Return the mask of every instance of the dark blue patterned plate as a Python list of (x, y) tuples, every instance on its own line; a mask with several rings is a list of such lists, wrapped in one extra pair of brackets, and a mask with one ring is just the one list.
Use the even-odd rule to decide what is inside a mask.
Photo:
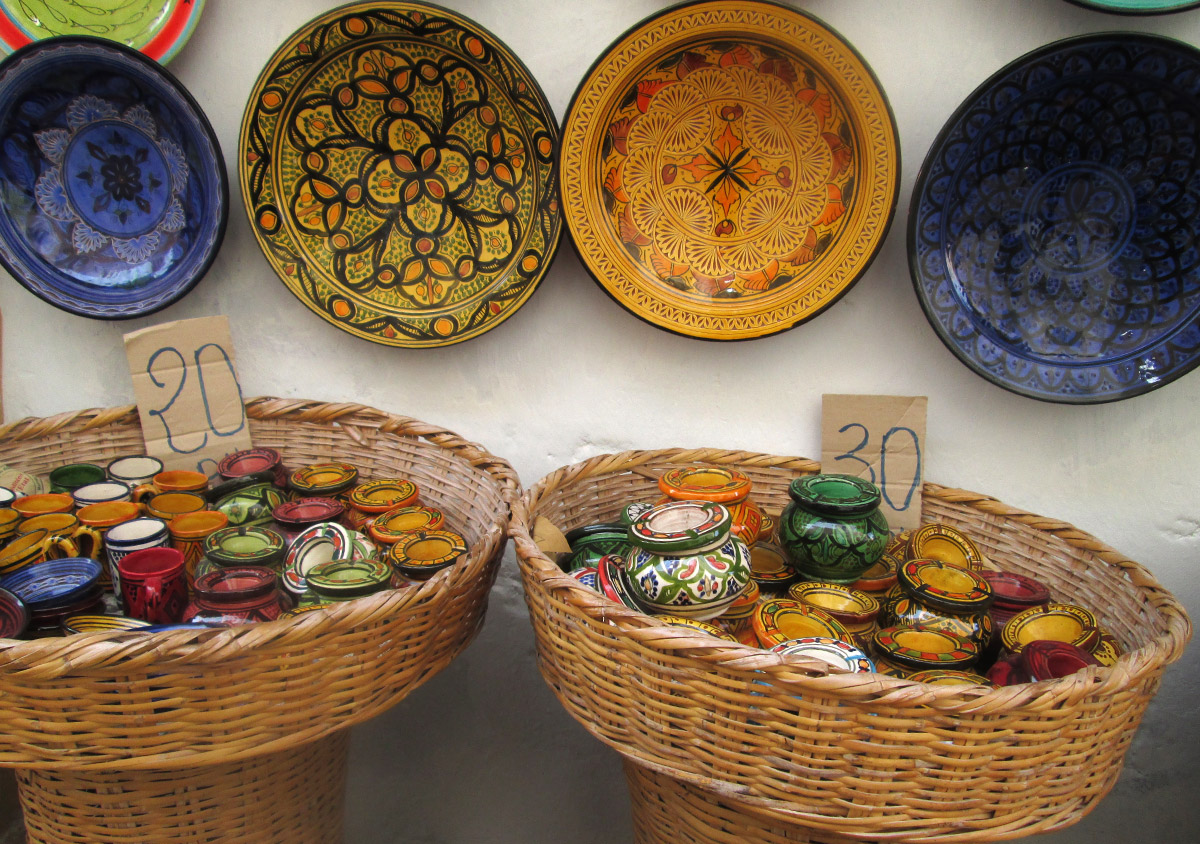
[(919, 300), (939, 337), (969, 368), (1002, 387), (1033, 398), (1064, 403), (1097, 403), (1138, 396), (1180, 377), (1200, 363), (1200, 52), (1181, 42), (1150, 35), (1115, 33), (1068, 39), (1031, 52), (997, 72), (965, 101), (946, 124), (923, 164), (911, 202), (908, 237), (910, 267)]
[(188, 292), (210, 268), (224, 233), (228, 210), (228, 187), (223, 159), (215, 134), (198, 105), (178, 82), (153, 61), (124, 46), (101, 39), (72, 37), (48, 39), (25, 47), (0, 62), (0, 262), (24, 287), (57, 307), (88, 317), (112, 319), (136, 317), (162, 309)]
[(93, 559), (82, 557), (49, 560), (32, 564), (0, 578), (0, 588), (16, 594), (32, 612), (48, 607), (67, 604), (96, 586), (101, 573), (100, 563)]

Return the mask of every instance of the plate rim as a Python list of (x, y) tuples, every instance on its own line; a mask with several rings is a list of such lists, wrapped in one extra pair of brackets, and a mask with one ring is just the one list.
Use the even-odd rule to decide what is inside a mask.
[[(205, 6), (206, 0), (180, 0), (181, 4), (190, 5), (191, 9), (183, 18), (182, 26), (173, 31), (165, 27), (161, 29), (142, 46), (136, 47), (129, 42), (106, 38), (102, 39), (129, 47), (140, 52), (162, 65), (168, 64), (190, 40)], [(9, 13), (5, 5), (0, 4), (0, 52), (7, 54), (14, 52), (29, 44), (59, 36), (39, 37), (29, 32), (24, 25)]]
[(1115, 395), (1046, 395), (998, 379), (975, 360), (964, 353), (946, 336), (940, 323), (931, 312), (922, 290), (921, 273), (914, 247), (917, 237), (920, 199), (937, 152), (979, 96), (1013, 70), (1064, 48), (1083, 43), (1117, 39), (1125, 43), (1134, 43), (1139, 41), (1158, 42), (1195, 53), (1200, 69), (1200, 49), (1180, 39), (1149, 32), (1113, 30), (1105, 30), (1060, 38), (1027, 51), (1008, 61), (991, 73), (965, 96), (946, 119), (930, 144), (915, 177), (909, 201), (905, 240), (910, 280), (919, 304), (929, 326), (948, 351), (978, 377), (1013, 394), (1045, 403), (1076, 406), (1100, 405), (1138, 397), (1162, 388), (1178, 380), (1200, 365), (1200, 353), (1186, 366), (1154, 384), (1140, 384), (1135, 390), (1124, 390)]
[[(336, 328), (359, 339), (394, 348), (420, 349), (443, 348), (483, 336), (508, 321), (526, 305), (545, 280), (560, 250), (566, 225), (563, 212), (558, 162), (561, 157), (561, 125), (539, 81), (524, 61), (505, 41), (473, 18), (463, 13), (426, 0), (353, 0), (319, 13), (288, 34), (272, 52), (251, 86), (239, 126), (237, 141), (237, 170), (242, 202), (255, 242), (280, 283), (309, 311)], [(250, 133), (254, 126), (254, 104), (274, 65), (298, 45), (313, 28), (356, 12), (389, 11), (406, 9), (441, 15), (451, 20), (461, 28), (479, 35), (501, 54), (514, 70), (523, 74), (531, 95), (541, 107), (550, 144), (548, 175), (546, 182), (546, 201), (556, 209), (552, 215), (553, 231), (546, 241), (543, 261), (524, 293), (513, 305), (467, 334), (461, 332), (433, 341), (414, 342), (400, 334), (391, 339), (350, 327), (349, 322), (337, 320), (292, 288), (276, 267), (271, 255), (271, 249), (259, 227), (250, 199), (249, 168), (245, 160)]]
[[(894, 110), (878, 75), (853, 43), (821, 18), (803, 9), (790, 6), (780, 0), (682, 0), (644, 16), (616, 36), (590, 64), (573, 92), (563, 117), (560, 132), (559, 176), (558, 183), (562, 201), (562, 215), (574, 249), (584, 269), (600, 289), (625, 311), (644, 323), (677, 336), (717, 343), (736, 343), (771, 337), (793, 329), (823, 314), (844, 297), (867, 273), (882, 250), (896, 216), (903, 177), (903, 154), (900, 133)], [(655, 321), (631, 308), (609, 288), (598, 271), (592, 265), (580, 243), (583, 234), (576, 232), (568, 211), (565, 171), (567, 167), (565, 149), (577, 103), (594, 74), (618, 46), (647, 26), (662, 18), (695, 7), (707, 5), (719, 9), (756, 6), (777, 14), (794, 16), (815, 25), (839, 43), (864, 71), (865, 77), (875, 88), (883, 108), (881, 119), (894, 148), (890, 177), (893, 183), (887, 199), (887, 210), (878, 235), (852, 279), (814, 311), (790, 323), (744, 336), (719, 337), (701, 335)]]
[[(111, 322), (133, 319), (154, 314), (180, 301), (208, 274), (217, 258), (227, 230), (230, 201), (229, 180), (223, 152), (217, 135), (205, 112), (188, 89), (172, 72), (146, 55), (119, 42), (92, 36), (58, 36), (37, 41), (0, 59), (0, 83), (8, 68), (48, 50), (76, 45), (117, 52), (129, 58), (145, 70), (149, 78), (160, 75), (162, 83), (176, 94), (191, 113), (194, 129), (212, 146), (213, 160), (207, 163), (216, 174), (216, 211), (218, 216), (207, 253), (189, 278), (161, 300), (148, 307), (144, 306), (117, 313), (98, 313), (95, 307), (89, 309), (75, 302), (69, 303), (48, 298), (29, 280), (25, 271), (15, 265), (6, 253), (11, 246), (0, 247), (0, 264), (24, 289), (44, 302), (60, 310), (79, 316)], [(8, 215), (0, 201), (0, 216)], [(3, 230), (0, 226), (0, 240), (4, 240)], [(0, 112), (0, 122), (5, 116), (5, 112)], [(46, 261), (46, 266), (59, 271)]]

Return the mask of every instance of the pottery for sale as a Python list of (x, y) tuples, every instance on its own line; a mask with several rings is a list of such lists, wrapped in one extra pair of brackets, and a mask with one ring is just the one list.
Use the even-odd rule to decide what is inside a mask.
[(653, 611), (707, 620), (720, 615), (737, 599), (751, 579), (750, 553), (745, 543), (731, 535), (731, 517), (724, 505), (703, 501), (678, 501), (654, 507), (628, 529), (628, 539), (634, 545), (626, 560), (626, 574), (635, 599)]
[(6, 590), (0, 589), (0, 639), (14, 639), (20, 637), (28, 627), (30, 620), (29, 611), (19, 597)]
[(282, 566), (286, 548), (283, 537), (275, 531), (262, 526), (232, 525), (212, 532), (204, 538), (204, 556), (221, 566), (256, 566), (277, 570)]
[(80, 633), (105, 632), (120, 632), (145, 628), (150, 626), (150, 622), (141, 619), (137, 619), (121, 616), (98, 614), (76, 614), (65, 617), (61, 623), (62, 632), (67, 635)]
[(99, 531), (81, 521), (77, 514), (67, 513), (49, 513), (23, 520), (19, 526), (19, 532), (23, 533), (44, 528), (52, 538), (59, 539), (68, 539), (77, 547), (78, 556), (99, 559), (102, 549), (102, 537)]
[(111, 480), (123, 482), (133, 487), (150, 483), (156, 475), (164, 470), (163, 462), (157, 458), (146, 455), (127, 455), (116, 458), (108, 463), (106, 467), (106, 474)]
[(864, 592), (880, 600), (892, 587), (896, 585), (898, 569), (903, 559), (887, 549), (881, 557), (854, 582), (853, 588), (859, 591)]
[(1080, 647), (1063, 641), (1036, 640), (1027, 643), (1020, 653), (1021, 662), (1031, 682), (1062, 678), (1091, 666), (1096, 666), (1100, 664), (1090, 652)]
[(388, 547), (386, 558), (397, 572), (414, 579), (423, 580), (430, 578), (437, 572), (454, 564), (468, 549), (465, 539), (457, 533), (444, 530), (424, 530), (407, 534)]
[(214, 501), (213, 507), (227, 516), (231, 526), (264, 526), (272, 521), (275, 508), (284, 503), (287, 497), (286, 493), (277, 486), (269, 475), (252, 474), (233, 479), (225, 484), (211, 496)]
[(909, 596), (903, 596), (889, 602), (886, 615), (886, 624), (894, 626), (919, 626), (945, 631), (972, 641), (983, 651), (987, 651), (995, 639), (995, 624), (988, 610), (955, 613), (923, 604)]
[(1009, 652), (1017, 653), (1032, 641), (1041, 640), (1063, 641), (1080, 647), (1090, 652), (1099, 642), (1101, 635), (1095, 616), (1084, 607), (1063, 603), (1051, 603), (1031, 608), (1015, 616), (1007, 622), (1001, 635), (1002, 644)]
[(409, 480), (399, 477), (376, 479), (360, 484), (352, 489), (347, 496), (350, 506), (366, 514), (377, 515), (399, 507), (411, 506), (419, 503), (417, 486)]
[(650, 609), (645, 607), (636, 599), (630, 586), (625, 567), (626, 563), (625, 558), (616, 554), (602, 556), (597, 563), (597, 581), (600, 592), (611, 600), (626, 607), (642, 612), (646, 612)]
[(218, 623), (224, 625), (234, 625), (275, 620), (284, 611), (291, 608), (293, 602), (278, 587), (278, 579), (275, 571), (267, 567), (236, 565), (211, 571), (196, 580), (192, 597), (182, 615), (183, 623)]
[(934, 559), (962, 568), (978, 571), (983, 569), (983, 555), (973, 541), (956, 529), (940, 523), (931, 523), (923, 525), (912, 532), (907, 544), (905, 560), (920, 559)]
[(306, 575), (314, 566), (336, 559), (344, 558), (351, 546), (351, 540), (346, 528), (334, 522), (324, 522), (310, 526), (297, 535), (287, 550), (282, 578), (284, 586), (291, 594), (300, 595), (307, 590)]
[(0, 508), (0, 545), (7, 542), (19, 532), (19, 526), (24, 518), (19, 512), (9, 507)]
[(567, 572), (596, 565), (601, 557), (611, 554), (627, 557), (632, 550), (628, 535), (629, 526), (621, 522), (608, 522), (585, 525), (569, 531), (564, 535), (572, 552), (560, 563)]
[(346, 509), (346, 504), (333, 498), (315, 496), (295, 499), (278, 504), (271, 513), (276, 526), (283, 534), (289, 546), (301, 532), (315, 524), (339, 521)]
[(270, 448), (252, 448), (231, 453), (218, 462), (218, 472), (223, 478), (232, 479), (243, 477), (247, 475), (269, 472), (277, 485), (281, 487), (286, 487), (288, 473), (283, 469), (281, 455), (277, 450)]
[(799, 570), (804, 579), (849, 584), (858, 580), (881, 556), (890, 538), (887, 521), (879, 510), (881, 495), (878, 487), (862, 479), (851, 476), (826, 474), (796, 478), (789, 486), (791, 501), (783, 511), (778, 532), (780, 543), (790, 563)]
[(758, 585), (763, 595), (785, 595), (788, 587), (800, 578), (799, 572), (789, 564), (782, 549), (772, 543), (759, 541), (750, 549), (751, 563), (751, 577)]
[(821, 636), (810, 636), (785, 641), (771, 648), (773, 652), (781, 655), (818, 660), (834, 667), (855, 673), (871, 673), (876, 670), (874, 662), (863, 650), (840, 639)]
[(751, 623), (761, 647), (771, 648), (790, 640), (816, 636), (850, 641), (850, 635), (843, 625), (823, 610), (789, 599), (770, 599), (761, 603), (751, 617)]
[(661, 504), (673, 500), (685, 500), (708, 501), (722, 504), (731, 512), (731, 534), (752, 547), (760, 535), (764, 516), (758, 505), (749, 498), (752, 484), (748, 476), (739, 471), (722, 467), (696, 466), (683, 466), (670, 469), (658, 478), (658, 487), (665, 497), (657, 503)]
[(996, 683), (984, 676), (973, 672), (942, 669), (932, 669), (913, 673), (907, 676), (908, 680), (934, 685), (976, 685), (988, 687), (996, 687)]
[(374, 542), (380, 545), (388, 545), (393, 544), (406, 534), (414, 531), (425, 530), (438, 530), (443, 528), (445, 522), (443, 513), (436, 508), (422, 505), (393, 508), (375, 517), (367, 527), (367, 532)]
[(103, 481), (106, 477), (105, 468), (89, 463), (74, 463), (58, 467), (49, 472), (50, 491), (70, 493), (82, 486)]
[(760, 586), (752, 579), (729, 607), (719, 617), (726, 620), (748, 619), (754, 612), (762, 596)]
[(946, 631), (919, 626), (888, 626), (877, 631), (873, 640), (873, 648), (878, 657), (878, 664), (890, 663), (906, 674), (916, 671), (931, 669), (968, 669), (976, 663), (980, 654), (980, 648), (974, 642)]
[(147, 497), (166, 492), (194, 492), (203, 493), (208, 488), (208, 477), (200, 472), (189, 470), (165, 470), (156, 474), (150, 483), (137, 486), (133, 491), (133, 500), (140, 501)]
[(588, 567), (571, 572), (570, 576), (586, 587), (596, 591), (600, 591), (600, 586), (598, 580), (598, 571), (597, 567)]
[(289, 476), (288, 485), (298, 496), (307, 497), (319, 496), (334, 497), (352, 488), (358, 477), (358, 468), (346, 463), (336, 462), (326, 462), (306, 466), (296, 470)]
[(55, 606), (72, 604), (97, 587), (101, 572), (101, 564), (94, 559), (83, 557), (72, 557), (44, 561), (26, 566), (20, 570), (0, 577), (0, 588), (17, 595), (32, 613)]
[(211, 510), (203, 510), (196, 512), (183, 514), (175, 517), (168, 524), (172, 545), (184, 555), (185, 569), (190, 583), (194, 583), (196, 575), (196, 566), (205, 555), (204, 540), (210, 535), (228, 526), (228, 518), (223, 512)]
[(881, 610), (880, 601), (865, 593), (844, 585), (812, 581), (793, 584), (788, 591), (789, 597), (800, 602), (823, 610), (840, 623), (852, 637), (855, 644), (864, 650), (868, 648), (877, 625), (877, 618)]
[(121, 595), (120, 586), (119, 563), (122, 558), (133, 551), (156, 547), (164, 547), (169, 544), (170, 536), (167, 524), (163, 520), (151, 517), (137, 517), (112, 526), (104, 537), (105, 548), (111, 582), (116, 595)]
[(329, 599), (342, 600), (365, 596), (387, 588), (392, 575), (391, 565), (385, 560), (360, 560), (338, 559), (317, 565), (307, 572), (306, 577), (308, 588), (319, 596)]
[(30, 565), (51, 559), (79, 556), (79, 549), (71, 539), (56, 536), (44, 529), (39, 529), (17, 534), (0, 552), (0, 575), (12, 573)]
[(657, 615), (655, 620), (666, 625), (704, 634), (724, 641), (737, 642), (736, 638), (715, 625), (698, 619), (669, 615)]
[(1100, 664), (1109, 667), (1115, 665), (1120, 657), (1124, 654), (1124, 650), (1116, 638), (1101, 626), (1098, 642), (1091, 648), (1091, 653)]
[(9, 506), (20, 513), (23, 518), (27, 518), (48, 513), (56, 513), (69, 512), (75, 508), (75, 501), (69, 493), (41, 493), (19, 497), (13, 500)]

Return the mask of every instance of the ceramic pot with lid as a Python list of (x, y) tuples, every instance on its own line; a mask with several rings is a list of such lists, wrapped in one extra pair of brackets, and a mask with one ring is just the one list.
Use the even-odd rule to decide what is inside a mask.
[(796, 478), (789, 486), (791, 501), (783, 511), (777, 533), (782, 547), (790, 562), (800, 573), (803, 579), (851, 585), (878, 561), (890, 540), (889, 527), (879, 508), (881, 494), (878, 487), (862, 479), (846, 475), (825, 474)]

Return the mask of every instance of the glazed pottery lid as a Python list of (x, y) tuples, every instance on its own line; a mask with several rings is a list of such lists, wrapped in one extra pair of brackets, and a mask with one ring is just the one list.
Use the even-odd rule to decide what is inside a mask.
[(269, 448), (253, 448), (234, 452), (224, 457), (218, 464), (218, 473), (225, 478), (230, 479), (263, 472), (272, 472), (281, 462), (281, 455), (277, 450)]
[(272, 511), (273, 518), (282, 524), (293, 526), (303, 526), (323, 522), (333, 522), (345, 512), (345, 506), (342, 502), (326, 497), (305, 497), (280, 503)]
[(917, 601), (930, 607), (955, 612), (971, 612), (985, 610), (991, 605), (993, 598), (992, 587), (986, 579), (976, 572), (937, 560), (915, 559), (904, 563), (898, 570), (898, 583), (903, 590)]
[(878, 507), (882, 497), (879, 488), (866, 480), (849, 475), (833, 474), (817, 474), (794, 479), (789, 486), (789, 496), (800, 505), (815, 512), (849, 516), (867, 514)]
[(739, 471), (722, 467), (694, 466), (683, 466), (669, 469), (658, 480), (658, 486), (664, 495), (677, 500), (700, 500), (721, 503), (730, 503), (746, 499), (751, 489), (751, 482), (748, 476)]
[(392, 576), (391, 566), (385, 561), (376, 559), (362, 559), (358, 560), (336, 559), (317, 565), (307, 572), (306, 577), (308, 588), (320, 595), (332, 597), (345, 597), (366, 595), (379, 591), (387, 586)]
[(628, 528), (627, 533), (629, 541), (651, 553), (698, 551), (707, 549), (724, 542), (731, 528), (731, 516), (727, 508), (718, 503), (695, 501), (679, 501), (655, 506)]
[(935, 685), (976, 685), (994, 687), (997, 685), (990, 679), (974, 672), (946, 669), (930, 669), (912, 673), (906, 678), (915, 682), (920, 682)]
[(919, 625), (908, 626), (903, 625), (883, 628), (874, 633), (873, 643), (876, 650), (882, 657), (900, 665), (919, 669), (942, 668), (960, 668), (973, 665), (980, 657), (980, 647), (973, 641), (940, 629)]
[[(0, 131), (6, 139), (7, 163), (0, 171), (0, 260), (23, 286), (50, 304), (76, 314), (99, 319), (123, 319), (154, 313), (184, 296), (209, 269), (224, 235), (229, 203), (227, 177), (218, 141), (204, 114), (186, 89), (156, 62), (116, 42), (86, 37), (63, 37), (31, 44), (0, 63)], [(135, 193), (126, 190), (134, 179), (143, 189)]]
[(344, 491), (354, 484), (358, 476), (358, 469), (350, 464), (338, 462), (326, 462), (306, 466), (296, 470), (290, 475), (288, 481), (290, 488), (300, 494), (310, 496), (331, 495)]
[(849, 641), (850, 635), (843, 625), (824, 611), (791, 599), (770, 599), (760, 603), (751, 618), (751, 624), (763, 648), (770, 648), (788, 640), (819, 636)]
[(18, 596), (32, 613), (48, 607), (69, 604), (87, 593), (97, 585), (101, 574), (101, 564), (94, 559), (82, 557), (70, 557), (44, 561), (26, 566), (17, 571), (0, 577), (0, 587)]
[(261, 526), (242, 525), (228, 527), (217, 530), (205, 537), (204, 544), (205, 555), (220, 565), (258, 565), (269, 566), (279, 562), (283, 557), (286, 547), (283, 537), (275, 531)]
[(28, 627), (30, 620), (29, 611), (19, 597), (4, 589), (0, 588), (0, 638), (9, 639), (14, 639), (22, 635)]
[(1100, 631), (1096, 618), (1090, 611), (1080, 606), (1064, 603), (1050, 603), (1026, 609), (1007, 621), (1001, 632), (1001, 642), (1009, 652), (1016, 653), (1030, 642), (1042, 639), (1067, 642), (1090, 650), (1099, 641)]
[(399, 572), (408, 576), (423, 579), (442, 569), (454, 564), (468, 549), (464, 538), (455, 532), (443, 530), (425, 530), (411, 533), (402, 537), (388, 549), (388, 559)]
[(994, 596), (994, 608), (1021, 609), (1048, 603), (1050, 599), (1050, 592), (1042, 583), (1030, 577), (1013, 572), (987, 570), (980, 573), (992, 585)]
[(346, 528), (334, 522), (323, 522), (312, 525), (305, 529), (293, 539), (286, 553), (283, 581), (286, 589), (296, 594), (302, 594), (306, 589), (306, 573), (318, 564), (346, 557), (351, 551), (352, 541)]
[(248, 600), (265, 596), (277, 588), (277, 574), (271, 569), (263, 566), (247, 565), (235, 565), (211, 570), (196, 578), (194, 585), (196, 597), (203, 600), (214, 602), (237, 600)]
[(807, 581), (790, 585), (788, 592), (790, 598), (823, 610), (844, 624), (861, 624), (873, 621), (880, 611), (880, 604), (874, 597), (851, 587), (837, 584), (817, 581)]
[(871, 673), (876, 671), (874, 663), (862, 650), (840, 639), (822, 636), (809, 636), (784, 641), (770, 648), (773, 652), (781, 655), (814, 659), (828, 664), (834, 667), (856, 673)]
[(1021, 663), (1028, 675), (1030, 682), (1062, 678), (1090, 666), (1101, 665), (1089, 651), (1068, 642), (1045, 640), (1028, 641), (1019, 654)]
[(145, 478), (150, 478), (162, 471), (164, 467), (162, 461), (155, 457), (147, 455), (126, 455), (115, 458), (106, 465), (106, 472), (111, 479), (120, 481), (141, 480)]
[(937, 523), (931, 523), (922, 526), (913, 531), (908, 541), (905, 559), (934, 559), (953, 565), (978, 571), (983, 569), (983, 557), (978, 547), (963, 533), (948, 525)]
[(418, 489), (414, 483), (406, 479), (397, 477), (371, 480), (357, 486), (346, 496), (351, 506), (364, 513), (383, 513), (391, 509), (417, 503)]
[(122, 616), (101, 614), (76, 614), (66, 616), (61, 623), (64, 634), (88, 633), (104, 631), (111, 632), (125, 631), (149, 627), (151, 623), (144, 620)]
[(444, 515), (436, 508), (420, 505), (399, 507), (386, 511), (375, 518), (368, 526), (368, 533), (377, 542), (391, 544), (407, 533), (420, 530), (439, 530), (444, 524)]
[(715, 625), (705, 621), (677, 616), (664, 614), (655, 616), (656, 621), (669, 626), (683, 628), (708, 635), (724, 641), (737, 642), (736, 638)]

